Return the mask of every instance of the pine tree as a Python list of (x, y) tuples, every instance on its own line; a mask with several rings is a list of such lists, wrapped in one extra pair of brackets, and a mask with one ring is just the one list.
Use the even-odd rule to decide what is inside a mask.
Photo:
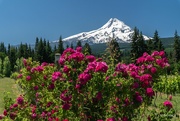
[(153, 41), (153, 50), (155, 50), (159, 51), (164, 50), (164, 47), (161, 40), (160, 39), (158, 35), (158, 31), (156, 30), (154, 34)]
[(154, 50), (153, 40), (152, 39), (148, 39), (150, 40), (147, 40), (147, 52), (150, 53)]
[(34, 60), (37, 61), (38, 61), (39, 55), (38, 50), (39, 42), (39, 38), (37, 36), (36, 39), (34, 51)]
[(73, 48), (73, 44), (72, 42), (70, 47), (73, 49), (74, 47)]
[(78, 47), (82, 47), (82, 44), (80, 40), (78, 40), (76, 47), (77, 48)]
[(180, 59), (180, 39), (178, 35), (177, 31), (175, 31), (174, 38), (173, 52), (174, 58), (177, 63)]
[(58, 48), (57, 49), (58, 51), (57, 52), (61, 54), (63, 53), (64, 49), (63, 44), (62, 37), (60, 36), (58, 44)]
[(138, 44), (137, 43), (139, 35), (139, 31), (135, 26), (134, 31), (132, 38), (131, 47), (131, 52), (130, 57), (131, 55), (131, 60), (134, 62), (138, 57)]
[(83, 50), (84, 54), (89, 55), (93, 54), (92, 53), (90, 45), (87, 43), (85, 43), (84, 47), (83, 45)]
[(16, 55), (16, 51), (15, 47), (11, 47), (10, 49), (10, 53), (8, 57), (8, 58), (10, 62), (10, 68), (11, 66), (10, 70), (13, 72), (14, 71), (14, 67), (16, 59), (17, 59)]
[(138, 57), (142, 56), (144, 52), (147, 52), (147, 46), (144, 40), (142, 32), (141, 31), (138, 37), (137, 43), (138, 49), (137, 57)]
[(111, 41), (107, 43), (107, 47), (108, 46), (106, 50), (106, 52), (104, 56), (104, 58), (106, 61), (107, 62), (113, 65), (114, 65), (121, 61), (121, 53), (119, 43), (114, 39), (111, 40)]
[(50, 45), (49, 41), (47, 41), (46, 47), (47, 61), (47, 62), (52, 63), (53, 62), (53, 58), (52, 49)]
[(43, 41), (41, 37), (38, 45), (37, 54), (37, 62), (38, 60), (41, 64), (43, 61), (43, 56), (44, 50)]
[(11, 64), (8, 56), (6, 56), (4, 60), (3, 67), (3, 75), (6, 75), (4, 76), (9, 77), (11, 73)]

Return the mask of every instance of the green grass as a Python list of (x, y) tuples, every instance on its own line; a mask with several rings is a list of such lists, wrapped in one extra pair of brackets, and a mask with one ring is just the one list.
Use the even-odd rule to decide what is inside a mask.
[(4, 92), (9, 92), (10, 94), (10, 98), (11, 96), (13, 100), (14, 99), (19, 95), (19, 92), (17, 86), (15, 82), (15, 80), (8, 78), (0, 78), (0, 114), (3, 112), (4, 108), (4, 102), (3, 98), (4, 96)]
[[(154, 99), (151, 106), (150, 107), (150, 108), (154, 108), (158, 110), (158, 108), (156, 106), (163, 105), (163, 102), (167, 100), (169, 100), (169, 95), (161, 93), (158, 93), (157, 99), (155, 101), (155, 106), (154, 104)], [(177, 95), (172, 95), (172, 100), (169, 101), (172, 102), (173, 106), (173, 108), (177, 111), (177, 115), (179, 115), (179, 118), (180, 116), (180, 94), (175, 94)], [(180, 121), (180, 117), (179, 119), (178, 117), (175, 117), (175, 115), (171, 121)]]

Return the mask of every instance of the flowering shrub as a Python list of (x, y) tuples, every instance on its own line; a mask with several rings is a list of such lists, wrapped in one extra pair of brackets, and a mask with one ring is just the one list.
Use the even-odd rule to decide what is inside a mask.
[[(7, 116), (13, 120), (42, 120), (55, 121), (82, 120), (113, 121), (124, 121), (131, 120), (137, 116), (142, 106), (144, 107), (150, 105), (154, 95), (153, 83), (156, 83), (159, 76), (163, 69), (169, 65), (163, 51), (159, 52), (155, 51), (151, 55), (144, 53), (142, 57), (138, 58), (136, 64), (127, 64), (120, 63), (116, 65), (115, 70), (112, 70), (101, 58), (97, 59), (91, 55), (85, 55), (80, 51), (83, 49), (78, 47), (76, 50), (69, 48), (65, 50), (59, 60), (60, 70), (59, 70), (52, 64), (43, 63), (41, 64), (34, 62), (30, 59), (26, 60), (26, 59), (23, 60), (25, 68), (22, 69), (20, 74), (17, 77), (17, 82), (24, 91), (23, 95), (19, 96), (16, 101), (4, 110), (4, 114), (0, 118), (5, 119)], [(169, 104), (165, 103), (164, 105), (169, 107)]]

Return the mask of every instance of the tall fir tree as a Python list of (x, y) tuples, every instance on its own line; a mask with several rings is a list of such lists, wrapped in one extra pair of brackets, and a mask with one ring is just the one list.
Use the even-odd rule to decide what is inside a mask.
[(60, 36), (58, 44), (57, 52), (61, 54), (63, 53), (64, 49), (63, 44), (62, 37)]
[(139, 35), (139, 31), (136, 26), (134, 29), (134, 32), (132, 37), (131, 48), (131, 52), (130, 57), (131, 55), (131, 61), (134, 62), (135, 62), (135, 61), (138, 57), (138, 44), (137, 43)]
[(107, 43), (107, 47), (106, 52), (104, 56), (104, 60), (107, 60), (105, 61), (113, 65), (114, 66), (119, 62), (121, 61), (121, 52), (119, 44), (115, 39), (111, 39), (113, 40), (109, 40), (111, 41)]
[(36, 39), (34, 51), (34, 60), (38, 61), (39, 55), (38, 50), (39, 42), (39, 38), (37, 36)]
[(78, 47), (82, 47), (82, 44), (80, 40), (78, 40), (76, 47), (77, 48)]
[(73, 48), (73, 43), (71, 42), (70, 48), (72, 48), (73, 50), (74, 46)]
[(175, 61), (176, 62), (180, 61), (180, 39), (178, 34), (177, 31), (175, 31), (174, 38), (173, 52), (173, 54)]
[(164, 47), (161, 40), (160, 40), (157, 29), (154, 34), (153, 41), (153, 50), (155, 50), (159, 51), (164, 50)]
[(138, 49), (137, 57), (139, 57), (143, 55), (143, 53), (148, 51), (147, 46), (143, 37), (143, 35), (141, 31), (138, 37), (137, 43)]
[(8, 58), (10, 62), (10, 69), (13, 73), (15, 64), (17, 57), (16, 55), (17, 51), (16, 53), (16, 48), (15, 47), (11, 47), (10, 49), (10, 53), (8, 57)]
[(3, 67), (3, 75), (6, 75), (4, 76), (9, 77), (11, 74), (11, 64), (8, 56), (6, 56), (4, 60)]
[(50, 45), (49, 41), (47, 41), (46, 48), (46, 52), (47, 56), (46, 54), (47, 58), (47, 62), (52, 63), (53, 61), (53, 56), (52, 49)]
[(154, 50), (154, 46), (153, 41), (154, 40), (151, 39), (147, 40), (147, 51), (149, 54)]
[(85, 43), (84, 47), (83, 45), (83, 53), (87, 55), (91, 55), (92, 53), (90, 45), (88, 43)]

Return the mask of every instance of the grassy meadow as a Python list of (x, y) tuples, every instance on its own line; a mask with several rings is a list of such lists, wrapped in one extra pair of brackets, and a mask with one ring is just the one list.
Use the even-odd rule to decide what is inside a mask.
[(15, 99), (19, 94), (18, 88), (15, 82), (15, 80), (8, 78), (0, 78), (0, 114), (3, 112), (4, 108), (4, 101), (3, 96), (4, 98), (4, 92), (8, 92), (10, 95), (11, 98), (12, 96), (12, 99)]

